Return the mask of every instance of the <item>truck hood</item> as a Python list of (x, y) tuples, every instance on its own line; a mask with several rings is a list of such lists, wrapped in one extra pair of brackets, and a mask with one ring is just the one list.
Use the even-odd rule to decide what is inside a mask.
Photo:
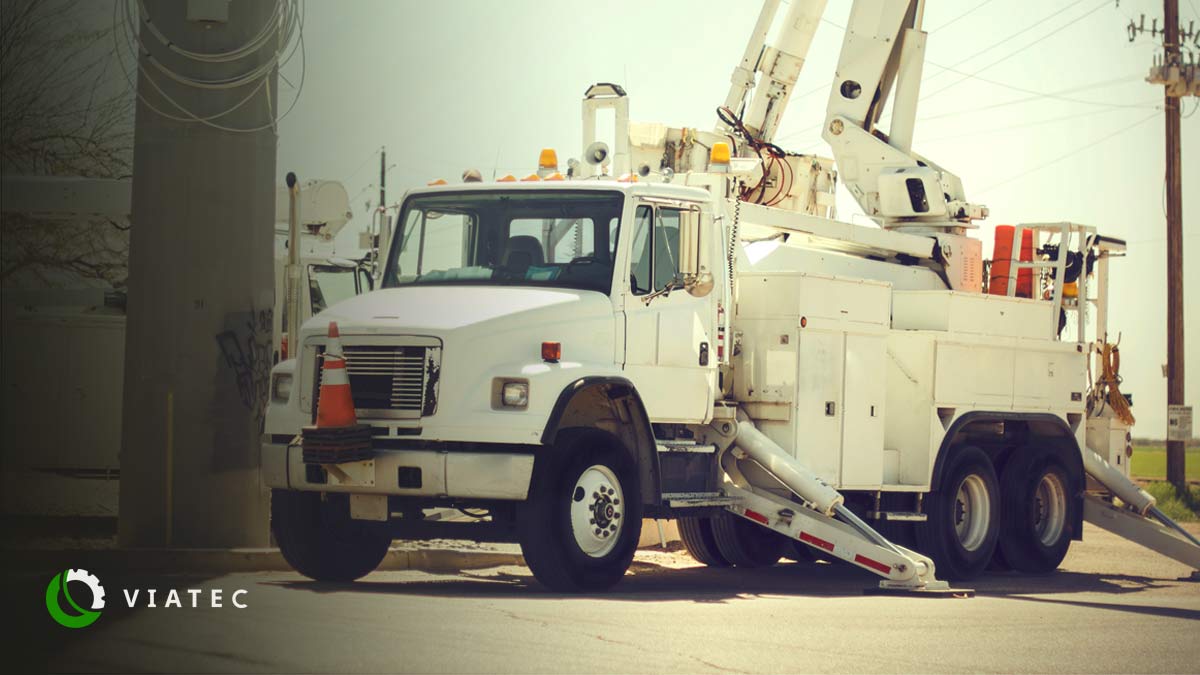
[(306, 336), (325, 335), (329, 321), (337, 321), (341, 333), (377, 333), (386, 334), (419, 332), (429, 334), (443, 334), (467, 327), (496, 322), (503, 317), (503, 323), (529, 321), (536, 314), (541, 319), (577, 320), (613, 316), (611, 300), (598, 292), (557, 288), (417, 285), (376, 291), (344, 300), (315, 316), (306, 323), (302, 332)]

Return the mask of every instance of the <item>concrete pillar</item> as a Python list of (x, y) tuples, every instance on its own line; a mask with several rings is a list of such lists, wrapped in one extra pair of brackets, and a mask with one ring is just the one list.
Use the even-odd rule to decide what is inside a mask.
[[(270, 124), (278, 109), (275, 68), (266, 77), (266, 83), (235, 111), (211, 121), (235, 129), (267, 128), (244, 134), (163, 116), (189, 117), (153, 86), (200, 118), (226, 110), (246, 98), (258, 83), (226, 91), (198, 88), (173, 81), (142, 56), (136, 118), (118, 542), (124, 547), (214, 547), (265, 546), (268, 542), (268, 499), (259, 477), (259, 440), (268, 392), (272, 341), (274, 188), (276, 164), (276, 135)], [(146, 0), (144, 5), (154, 26), (172, 43), (190, 51), (211, 53), (231, 50), (249, 42), (274, 15), (274, 3), (244, 0), (226, 3), (170, 0)], [(209, 80), (235, 77), (269, 61), (279, 44), (273, 40), (249, 57), (229, 63), (201, 63), (168, 50), (150, 32), (142, 17), (143, 44), (160, 63), (190, 77)]]

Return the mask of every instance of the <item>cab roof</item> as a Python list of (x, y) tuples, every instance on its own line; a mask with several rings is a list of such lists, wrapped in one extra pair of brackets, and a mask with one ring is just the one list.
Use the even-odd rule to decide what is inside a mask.
[(579, 179), (575, 180), (459, 183), (430, 186), (409, 190), (406, 196), (464, 192), (559, 191), (616, 191), (632, 196), (651, 196), (691, 201), (706, 201), (710, 199), (709, 192), (705, 188), (658, 182), (625, 182), (613, 180)]

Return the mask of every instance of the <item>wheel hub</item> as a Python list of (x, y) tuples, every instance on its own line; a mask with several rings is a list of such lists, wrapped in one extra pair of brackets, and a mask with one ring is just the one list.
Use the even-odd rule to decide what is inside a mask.
[(968, 551), (974, 551), (980, 548), (986, 538), (990, 516), (990, 500), (985, 482), (981, 476), (972, 474), (965, 477), (959, 485), (954, 506), (954, 528), (960, 544)]
[(1044, 546), (1053, 546), (1059, 539), (1065, 526), (1066, 516), (1066, 491), (1058, 476), (1052, 473), (1044, 473), (1034, 491), (1033, 500), (1034, 533)]
[(624, 513), (623, 494), (619, 480), (607, 466), (593, 465), (585, 470), (578, 479), (570, 506), (572, 530), (577, 544), (582, 551), (592, 557), (602, 557), (614, 548), (622, 530)]

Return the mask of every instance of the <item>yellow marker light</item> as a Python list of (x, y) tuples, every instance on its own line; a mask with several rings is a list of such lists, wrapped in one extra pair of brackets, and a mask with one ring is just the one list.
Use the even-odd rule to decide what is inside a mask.
[(543, 148), (540, 153), (538, 164), (538, 167), (544, 169), (552, 169), (557, 171), (558, 163), (556, 151), (552, 148)]
[(729, 145), (724, 142), (715, 142), (710, 151), (710, 164), (723, 164), (727, 165), (730, 163), (731, 153)]
[(543, 178), (543, 180), (548, 181), (561, 181), (565, 180), (564, 176), (560, 173), (556, 171), (556, 172), (550, 174)]
[(447, 181), (443, 179), (437, 179), (427, 183), (427, 186), (437, 186), (446, 185)]
[(508, 174), (498, 179), (497, 178), (497, 182), (515, 182), (517, 181), (516, 177), (511, 174)]
[(529, 174), (531, 175), (525, 177), (525, 178), (521, 179), (522, 182), (531, 182), (540, 181), (541, 177), (536, 174)]
[(629, 183), (633, 183), (638, 182), (638, 176), (633, 173), (627, 173), (620, 176), (617, 180), (618, 182)]

